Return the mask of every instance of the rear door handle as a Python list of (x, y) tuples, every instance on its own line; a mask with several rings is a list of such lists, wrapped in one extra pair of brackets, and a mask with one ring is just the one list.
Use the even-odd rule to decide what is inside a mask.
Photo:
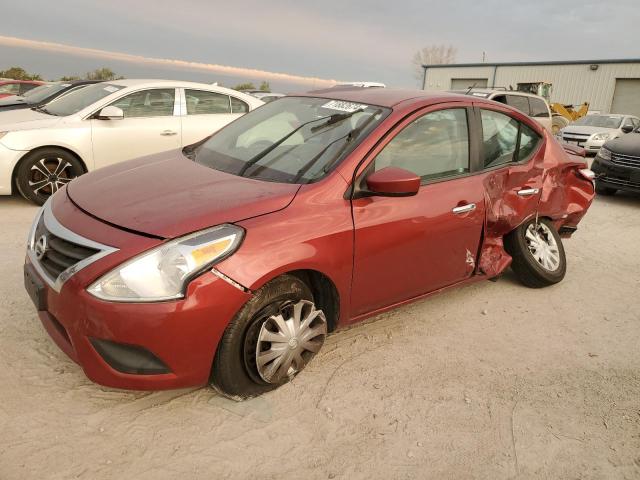
[(517, 193), (517, 195), (522, 196), (522, 197), (535, 195), (539, 193), (539, 189), (537, 188), (522, 188), (524, 189), (520, 189)]
[(170, 136), (177, 135), (177, 133), (176, 131), (166, 130), (160, 133), (161, 136)]
[(462, 205), (462, 206), (455, 207), (452, 209), (452, 213), (456, 214), (460, 214), (473, 211), (477, 208), (475, 203), (471, 203), (471, 204)]

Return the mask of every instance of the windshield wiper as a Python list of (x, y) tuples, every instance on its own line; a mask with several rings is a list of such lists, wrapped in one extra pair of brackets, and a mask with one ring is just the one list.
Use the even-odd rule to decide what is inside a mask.
[(45, 108), (45, 106), (41, 105), (39, 106), (31, 107), (31, 111), (32, 110), (40, 112), (50, 115), (54, 116), (58, 116)]
[(304, 127), (310, 124), (323, 120), (327, 120), (327, 122), (312, 129), (312, 133), (316, 129), (323, 128), (326, 126), (333, 124), (348, 118), (354, 114), (364, 110), (359, 108), (358, 110), (344, 114), (343, 113), (330, 115), (311, 120), (303, 123), (286, 135), (247, 161), (245, 165), (238, 174), (240, 176), (244, 176), (246, 171), (271, 152)]
[[(368, 119), (359, 126), (353, 129), (346, 134), (334, 140), (327, 145), (315, 156), (300, 169), (292, 182), (297, 183), (312, 167), (324, 154), (331, 146), (342, 139), (347, 139), (343, 145), (327, 164), (320, 170), (324, 173), (328, 172), (333, 165), (344, 152), (351, 141), (355, 138), (360, 135), (363, 130), (369, 125), (382, 110), (378, 109), (371, 114)], [(351, 113), (355, 114), (357, 111)]]

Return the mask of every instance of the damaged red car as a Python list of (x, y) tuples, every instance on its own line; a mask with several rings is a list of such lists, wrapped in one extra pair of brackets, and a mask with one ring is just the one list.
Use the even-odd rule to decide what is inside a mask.
[(282, 98), (246, 115), (200, 143), (184, 149), (111, 166), (80, 177), (55, 194), (40, 211), (30, 233), (25, 269), (25, 285), (38, 310), (40, 319), (59, 347), (81, 366), (88, 377), (101, 385), (131, 389), (166, 389), (210, 384), (231, 397), (250, 397), (273, 389), (292, 379), (318, 353), (328, 332), (441, 290), (471, 282), (497, 278), (509, 265), (526, 287), (543, 287), (562, 281), (567, 267), (562, 239), (572, 236), (594, 197), (593, 175), (579, 151), (566, 151), (532, 119), (502, 104), (470, 96), (384, 89), (335, 88)]

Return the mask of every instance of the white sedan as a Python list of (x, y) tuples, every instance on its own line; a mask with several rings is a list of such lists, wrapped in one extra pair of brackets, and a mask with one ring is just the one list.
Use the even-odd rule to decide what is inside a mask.
[(13, 185), (26, 198), (40, 204), (70, 180), (86, 172), (129, 159), (176, 149), (198, 142), (245, 113), (263, 105), (262, 101), (249, 95), (222, 87), (188, 82), (153, 80), (118, 80), (91, 85), (61, 97), (37, 109), (0, 112), (0, 195), (11, 195)]

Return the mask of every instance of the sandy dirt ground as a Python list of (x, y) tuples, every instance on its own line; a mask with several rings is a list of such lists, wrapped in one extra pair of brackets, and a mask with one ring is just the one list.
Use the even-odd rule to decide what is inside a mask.
[(332, 479), (475, 478), (498, 479), (640, 479), (640, 197), (598, 198), (574, 238), (565, 242), (569, 271), (563, 283), (540, 291), (523, 288), (510, 273), (496, 283), (484, 282), (432, 297), (330, 336), (322, 352), (294, 382), (263, 397), (240, 403), (221, 398), (208, 388), (150, 393), (117, 391), (92, 384), (47, 336), (21, 284), (25, 237), (36, 208), (17, 198), (0, 198), (0, 266), (0, 480), (58, 479), (277, 479), (287, 478)]

